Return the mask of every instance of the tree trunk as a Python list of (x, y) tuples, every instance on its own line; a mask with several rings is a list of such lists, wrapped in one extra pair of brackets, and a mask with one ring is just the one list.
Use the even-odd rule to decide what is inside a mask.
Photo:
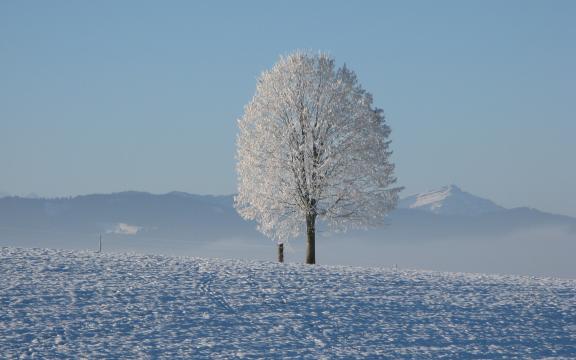
[(283, 263), (284, 261), (284, 245), (285, 244), (282, 243), (278, 244), (278, 261), (279, 263)]
[(307, 247), (306, 264), (316, 264), (315, 255), (315, 226), (316, 214), (310, 214), (306, 216), (307, 234)]

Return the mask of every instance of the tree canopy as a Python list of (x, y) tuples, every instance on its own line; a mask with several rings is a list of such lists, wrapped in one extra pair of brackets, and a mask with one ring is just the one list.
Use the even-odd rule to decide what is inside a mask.
[(237, 153), (238, 193), (234, 204), (242, 218), (257, 220), (259, 231), (281, 243), (307, 231), (309, 247), (311, 231), (313, 236), (317, 217), (333, 229), (342, 230), (352, 227), (364, 227), (382, 224), (385, 214), (395, 207), (401, 187), (390, 187), (397, 181), (393, 174), (394, 166), (390, 161), (389, 136), (391, 131), (381, 109), (373, 107), (372, 95), (361, 87), (354, 72), (344, 66), (336, 69), (335, 60), (328, 55), (297, 52), (281, 58), (271, 69), (263, 72), (258, 80), (255, 95), (245, 108), (244, 115), (238, 121)]

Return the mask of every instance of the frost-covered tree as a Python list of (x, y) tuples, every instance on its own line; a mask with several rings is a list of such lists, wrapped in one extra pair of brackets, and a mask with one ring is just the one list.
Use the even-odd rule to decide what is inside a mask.
[(401, 188), (391, 187), (396, 180), (393, 174), (394, 165), (390, 161), (389, 139), (390, 128), (386, 125), (382, 110), (373, 107), (371, 94), (365, 91), (358, 82), (355, 73), (346, 67), (336, 68), (334, 59), (326, 55), (297, 52), (281, 58), (272, 69), (263, 72), (258, 80), (255, 96), (246, 106), (243, 117), (238, 120), (237, 154), (238, 194), (235, 199), (235, 207), (243, 218), (257, 221), (259, 230), (280, 244), (305, 232), (307, 236), (306, 264), (315, 264), (315, 230), (317, 220), (321, 220), (334, 230), (345, 230), (351, 227), (366, 227), (381, 224), (386, 213), (395, 208)]

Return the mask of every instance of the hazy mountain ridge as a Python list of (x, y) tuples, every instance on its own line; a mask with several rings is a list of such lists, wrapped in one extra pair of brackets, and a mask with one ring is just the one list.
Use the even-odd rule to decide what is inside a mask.
[[(201, 242), (204, 230), (223, 222), (232, 227), (247, 227), (248, 223), (239, 218), (232, 206), (232, 196), (219, 196), (173, 193), (158, 195), (142, 192), (129, 191), (117, 193), (84, 195), (68, 198), (46, 199), (33, 199), (14, 197), (0, 199), (0, 225), (53, 229), (64, 228), (71, 231), (77, 230), (92, 233), (107, 233), (118, 223), (122, 223), (139, 226), (149, 233), (155, 233), (159, 236), (177, 235), (182, 229), (185, 238), (194, 237)], [(220, 227), (219, 231), (224, 235), (228, 235), (225, 227)]]
[(505, 208), (496, 204), (490, 200), (478, 197), (462, 190), (457, 185), (449, 185), (440, 189), (413, 195), (404, 198), (399, 201), (398, 207), (403, 208), (418, 209), (431, 212), (436, 214), (449, 215), (471, 216), (499, 212), (506, 210)]
[[(56, 229), (92, 233), (109, 233), (118, 223), (141, 227), (143, 234), (158, 236), (178, 237), (198, 241), (208, 241), (213, 238), (236, 236), (260, 236), (255, 230), (255, 224), (244, 220), (237, 214), (233, 206), (233, 195), (198, 195), (181, 192), (161, 194), (133, 191), (126, 191), (112, 194), (94, 194), (56, 199), (8, 197), (0, 199), (0, 226), (6, 227), (32, 229)], [(576, 227), (576, 219), (568, 216), (552, 214), (529, 208), (506, 209), (489, 200), (478, 197), (463, 191), (454, 184), (434, 191), (409, 196), (400, 200), (398, 208), (385, 219), (386, 227), (359, 232), (359, 236), (371, 236), (375, 233), (387, 232), (397, 237), (405, 234), (426, 231), (426, 236), (456, 234), (478, 234), (513, 231), (518, 229), (542, 226), (557, 226)]]
[[(355, 230), (334, 234), (319, 228), (318, 245), (318, 259), (319, 263), (362, 265), (400, 264), (404, 266), (453, 271), (505, 272), (525, 274), (576, 276), (570, 255), (576, 251), (576, 219), (568, 216), (551, 214), (528, 208), (505, 209), (492, 202), (449, 187), (440, 190), (433, 201), (423, 201), (426, 197), (411, 196), (401, 200), (399, 207), (384, 219), (385, 226), (367, 230)], [(55, 199), (36, 199), (9, 197), (0, 199), (0, 245), (78, 249), (97, 249), (99, 233), (103, 235), (105, 251), (137, 251), (147, 253), (270, 260), (274, 258), (275, 243), (258, 232), (256, 223), (243, 220), (233, 208), (233, 195), (212, 196), (173, 192), (159, 195), (142, 192), (130, 191), (110, 194), (97, 194)], [(304, 240), (300, 238), (289, 241), (287, 257), (288, 261), (300, 261), (304, 250)], [(432, 199), (428, 191), (427, 200)]]

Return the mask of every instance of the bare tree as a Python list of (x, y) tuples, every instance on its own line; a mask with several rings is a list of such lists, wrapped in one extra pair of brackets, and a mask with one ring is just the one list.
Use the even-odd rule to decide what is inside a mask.
[(245, 108), (244, 116), (238, 121), (237, 153), (238, 193), (235, 199), (235, 206), (241, 217), (258, 221), (258, 229), (281, 244), (305, 231), (307, 235), (307, 248), (306, 263), (315, 264), (315, 246), (316, 220), (320, 219), (334, 230), (345, 230), (350, 227), (366, 227), (382, 224), (385, 214), (394, 208), (398, 199), (399, 187), (389, 187), (397, 181), (393, 175), (394, 166), (390, 161), (389, 139), (390, 128), (386, 125), (382, 110), (372, 107), (372, 95), (365, 91), (358, 82), (355, 73), (345, 66), (336, 69), (334, 59), (324, 54), (312, 54), (297, 52), (279, 59), (272, 69), (263, 72), (258, 80), (255, 96)]

